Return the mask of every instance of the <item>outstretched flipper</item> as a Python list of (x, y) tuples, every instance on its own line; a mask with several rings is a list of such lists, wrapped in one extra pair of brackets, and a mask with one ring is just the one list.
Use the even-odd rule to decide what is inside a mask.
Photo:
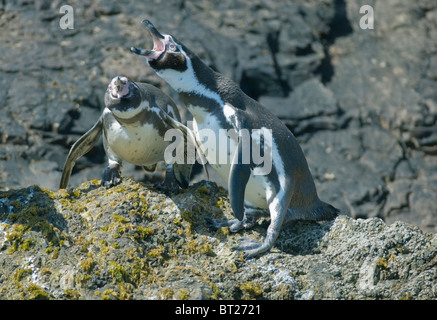
[(82, 136), (73, 145), (70, 150), (64, 165), (63, 171), (60, 183), (60, 189), (66, 188), (70, 179), (72, 170), (74, 166), (76, 161), (85, 154), (91, 150), (98, 141), (100, 137), (102, 132), (103, 126), (102, 118), (100, 118), (91, 129)]
[(233, 158), (229, 175), (228, 188), (229, 195), (230, 199), (230, 203), (235, 216), (239, 221), (243, 220), (245, 210), (244, 205), (245, 194), (246, 186), (251, 174), (251, 165), (243, 163), (243, 139), (239, 139), (238, 145)]

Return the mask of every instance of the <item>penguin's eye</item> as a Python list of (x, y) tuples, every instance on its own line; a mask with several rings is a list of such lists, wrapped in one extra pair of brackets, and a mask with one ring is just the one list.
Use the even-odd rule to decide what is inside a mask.
[(170, 43), (168, 47), (170, 51), (174, 52), (177, 51), (177, 46), (175, 44), (171, 43)]

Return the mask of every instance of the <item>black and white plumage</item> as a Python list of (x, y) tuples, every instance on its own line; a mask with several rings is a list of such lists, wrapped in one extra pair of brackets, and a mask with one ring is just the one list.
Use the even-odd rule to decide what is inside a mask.
[[(189, 49), (171, 35), (162, 35), (148, 19), (141, 21), (151, 34), (154, 44), (153, 50), (142, 50), (131, 46), (131, 52), (145, 57), (150, 67), (174, 89), (178, 92), (181, 99), (193, 116), (193, 131), (197, 139), (202, 139), (201, 134), (202, 130), (211, 129), (219, 136), (220, 130), (236, 130), (237, 138), (230, 136), (227, 141), (231, 146), (228, 150), (235, 150), (227, 155), (227, 164), (219, 163), (215, 157), (217, 153), (206, 153), (209, 164), (228, 185), (231, 206), (237, 219), (228, 221), (210, 220), (211, 225), (216, 228), (227, 226), (233, 232), (254, 226), (260, 209), (268, 209), (270, 213), (270, 225), (263, 243), (251, 242), (242, 243), (237, 249), (244, 251), (246, 257), (252, 257), (270, 250), (278, 236), (282, 225), (293, 220), (329, 220), (338, 216), (339, 210), (319, 199), (314, 182), (305, 157), (301, 148), (291, 131), (275, 116), (257, 102), (246, 95), (233, 81), (214, 71), (206, 65)], [(260, 174), (260, 165), (254, 162), (252, 156), (249, 163), (243, 161), (245, 147), (243, 139), (238, 139), (244, 130), (249, 130), (251, 145), (264, 146), (264, 153), (270, 152), (272, 163), (271, 170), (266, 174)], [(271, 140), (267, 139), (259, 132), (271, 132)]]
[[(180, 122), (180, 116), (176, 105), (173, 100), (157, 88), (149, 84), (134, 82), (125, 77), (117, 76), (111, 80), (105, 94), (105, 108), (101, 116), (93, 127), (80, 138), (71, 148), (64, 166), (60, 184), (60, 188), (67, 187), (75, 162), (82, 156), (91, 150), (103, 133), (103, 144), (108, 160), (108, 166), (103, 173), (102, 186), (110, 187), (121, 182), (121, 169), (123, 161), (136, 165), (144, 167), (148, 170), (153, 170), (158, 162), (164, 161), (164, 152), (172, 141), (165, 141), (164, 137), (167, 130), (172, 129), (180, 130), (184, 137), (184, 141), (192, 141), (193, 137), (189, 129)], [(174, 163), (166, 173), (173, 173), (175, 179), (182, 188), (188, 187), (192, 165)]]

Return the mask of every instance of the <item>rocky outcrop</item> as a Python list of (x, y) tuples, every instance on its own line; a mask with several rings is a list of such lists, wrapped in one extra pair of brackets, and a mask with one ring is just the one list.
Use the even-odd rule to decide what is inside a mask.
[(386, 225), (380, 218), (355, 219), (342, 215), (334, 221), (322, 223), (297, 222), (284, 228), (272, 251), (256, 259), (243, 260), (241, 253), (231, 250), (241, 237), (262, 240), (269, 220), (262, 220), (251, 230), (233, 234), (226, 228), (214, 232), (205, 227), (204, 218), (209, 217), (226, 219), (232, 217), (227, 194), (224, 189), (211, 182), (198, 183), (179, 193), (166, 195), (131, 179), (126, 179), (118, 186), (108, 189), (99, 186), (99, 181), (89, 181), (76, 188), (54, 192), (36, 186), (0, 193), (0, 299), (272, 299), (437, 299), (437, 235), (423, 232), (417, 227), (401, 222)]
[[(0, 2), (1, 48), (0, 63), (0, 189), (23, 188), (34, 184), (53, 190), (57, 189), (61, 170), (70, 147), (97, 119), (102, 111), (104, 90), (112, 76), (123, 74), (134, 80), (146, 81), (160, 87), (178, 100), (165, 84), (128, 49), (132, 45), (144, 47), (152, 43), (138, 21), (148, 17), (160, 30), (171, 33), (192, 48), (213, 68), (233, 79), (249, 94), (277, 114), (295, 134), (303, 146), (322, 198), (340, 208), (343, 213), (356, 218), (379, 217), (388, 223), (403, 220), (421, 227), (423, 231), (436, 232), (436, 215), (437, 181), (436, 171), (437, 79), (436, 75), (437, 9), (434, 0), (410, 1), (313, 0), (309, 1), (224, 0), (214, 4), (209, 1), (125, 1), (68, 1), (74, 11), (74, 29), (61, 29), (59, 23), (63, 14), (58, 12), (63, 2), (40, 0)], [(77, 162), (71, 181), (73, 187), (87, 180), (101, 178), (105, 165), (104, 153), (101, 144)], [(361, 5), (372, 5), (375, 14), (374, 29), (360, 29)], [(143, 172), (127, 165), (124, 174), (140, 181), (147, 179)]]

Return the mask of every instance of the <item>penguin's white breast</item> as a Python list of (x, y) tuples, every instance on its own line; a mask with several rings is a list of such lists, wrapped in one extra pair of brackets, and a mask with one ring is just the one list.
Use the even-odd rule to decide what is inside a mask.
[[(224, 136), (219, 134), (220, 130), (224, 130), (219, 120), (215, 115), (206, 112), (199, 108), (196, 113), (197, 116), (193, 119), (193, 130), (197, 138), (201, 143), (201, 148), (205, 155), (209, 163), (212, 167), (223, 180), (228, 184), (233, 154), (230, 150), (235, 152), (237, 141), (228, 137), (225, 145), (223, 142)], [(261, 208), (268, 208), (266, 197), (266, 192), (269, 188), (267, 180), (265, 176), (252, 174), (246, 186), (245, 195), (245, 201), (253, 206)]]
[(164, 141), (164, 138), (160, 135), (158, 130), (151, 123), (146, 123), (139, 126), (123, 125), (116, 121), (115, 120), (107, 131), (107, 140), (108, 144), (115, 154), (123, 160), (133, 164), (141, 166), (154, 164), (164, 159), (164, 149), (168, 146), (169, 142)]

